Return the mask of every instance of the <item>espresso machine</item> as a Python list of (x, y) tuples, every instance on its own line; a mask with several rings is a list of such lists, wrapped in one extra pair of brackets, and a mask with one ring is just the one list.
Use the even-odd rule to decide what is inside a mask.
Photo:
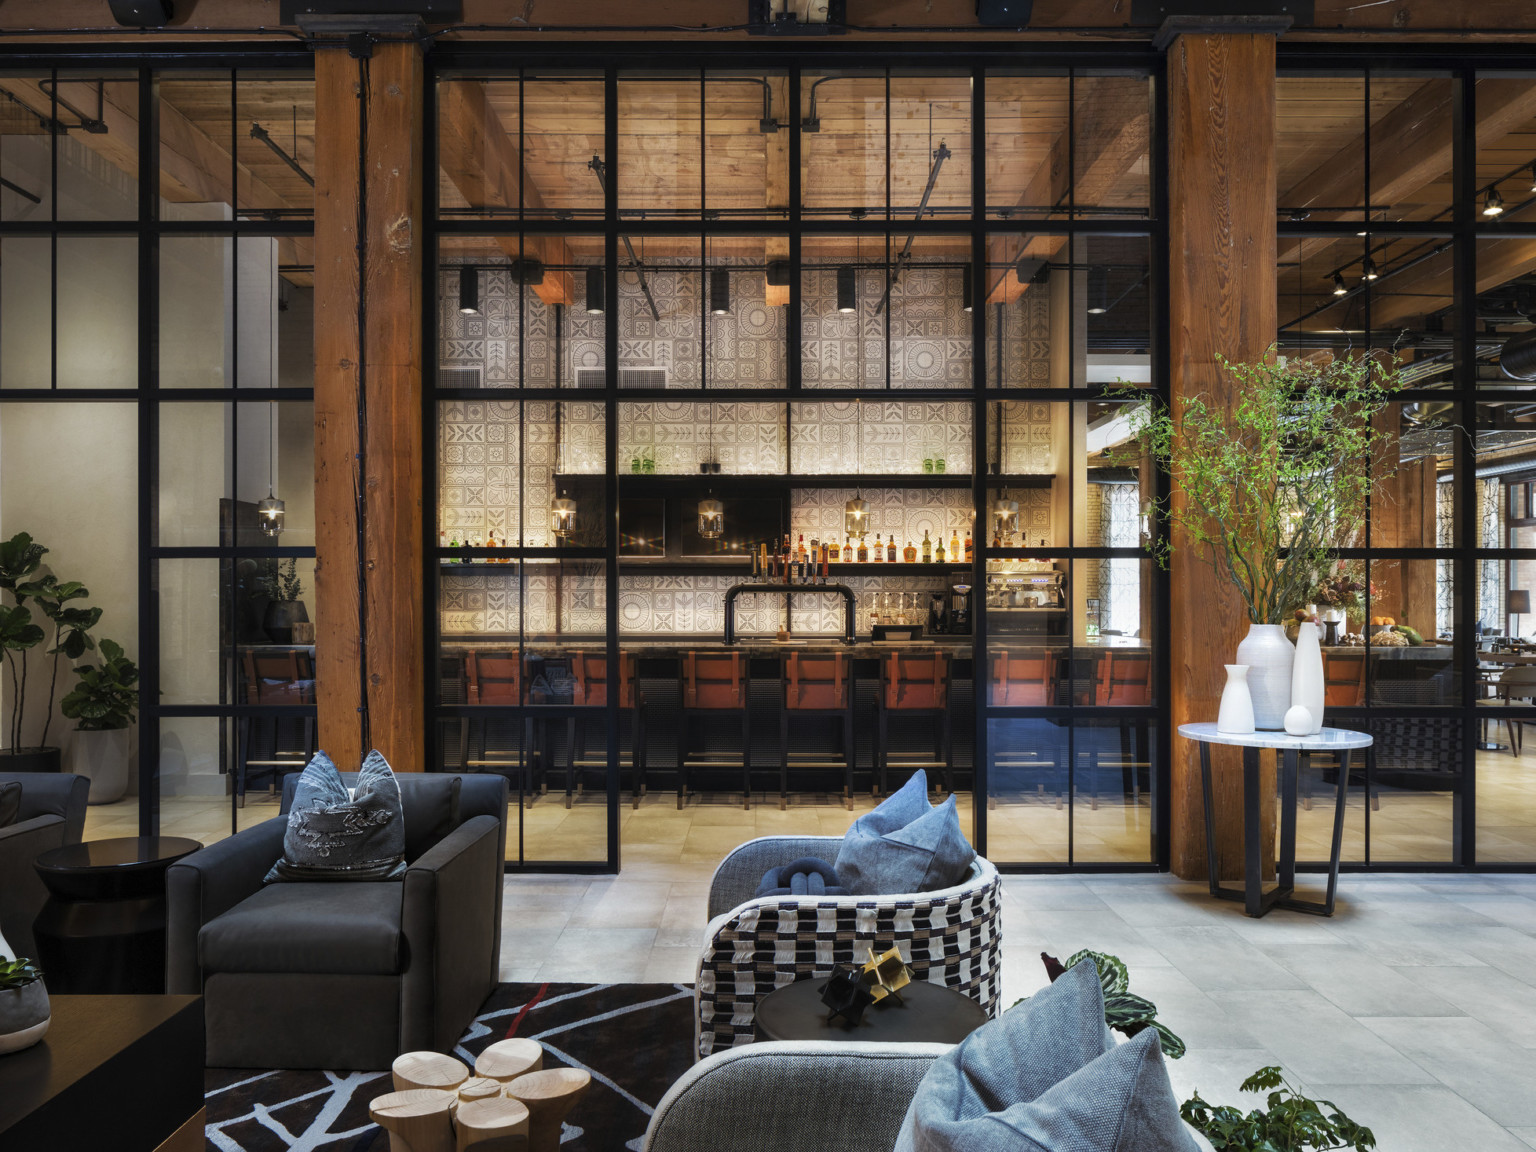
[(948, 630), (950, 634), (961, 635), (970, 635), (972, 631), (973, 610), (971, 586), (963, 584), (953, 585), (949, 590)]

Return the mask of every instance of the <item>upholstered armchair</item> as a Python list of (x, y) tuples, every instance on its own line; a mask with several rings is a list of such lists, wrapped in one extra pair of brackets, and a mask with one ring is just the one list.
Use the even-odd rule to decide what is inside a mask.
[(696, 1055), (701, 1057), (754, 1040), (757, 1001), (781, 985), (828, 975), (836, 964), (866, 960), (868, 946), (879, 952), (898, 944), (917, 978), (948, 986), (969, 995), (993, 1016), (1000, 996), (1000, 882), (995, 866), (978, 855), (963, 882), (950, 888), (915, 894), (874, 896), (754, 897), (766, 870), (809, 856), (834, 861), (842, 841), (840, 837), (777, 836), (754, 839), (731, 851), (712, 878), (708, 909), (711, 918), (699, 963), (696, 987)]
[[(407, 871), (399, 881), (262, 882), (282, 852), (286, 815), (269, 820), (180, 860), (168, 871), (168, 992), (204, 995), (208, 1065), (216, 1067), (386, 1069), (402, 1051), (450, 1050), (498, 980), (507, 786), (501, 775), (402, 774), (398, 777), (403, 801)], [(284, 780), (282, 813), (291, 807), (297, 777)]]
[(0, 784), (13, 782), (22, 784), (21, 806), (17, 822), (0, 829), (0, 932), (18, 956), (36, 957), (33, 923), (48, 894), (33, 865), (38, 855), (53, 848), (81, 843), (90, 783), (86, 777), (70, 774), (44, 773), (0, 774)]

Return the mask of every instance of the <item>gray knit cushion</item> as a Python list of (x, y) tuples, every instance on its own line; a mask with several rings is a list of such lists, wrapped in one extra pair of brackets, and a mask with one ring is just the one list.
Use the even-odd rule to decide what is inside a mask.
[(0, 783), (0, 828), (6, 827), (18, 821), (22, 797), (22, 785), (18, 782)]
[(405, 833), (400, 788), (385, 758), (375, 750), (370, 752), (358, 774), (356, 785), (350, 796), (337, 768), (323, 751), (316, 753), (299, 778), (289, 813), (282, 856), (265, 877), (267, 882), (314, 880), (385, 880), (398, 878), (405, 870)]
[(917, 770), (905, 785), (872, 811), (856, 820), (845, 836), (834, 867), (843, 887), (852, 895), (888, 895), (925, 892), (954, 886), (963, 880), (976, 854), (961, 830), (954, 795), (938, 806), (928, 804), (926, 772)]
[(931, 1066), (908, 1109), (895, 1152), (1199, 1152), (1180, 1117), (1155, 1030), (1147, 1030), (1118, 1047), (1104, 1024), (1102, 990), (1091, 960), (1078, 964), (1037, 995), (979, 1029)]

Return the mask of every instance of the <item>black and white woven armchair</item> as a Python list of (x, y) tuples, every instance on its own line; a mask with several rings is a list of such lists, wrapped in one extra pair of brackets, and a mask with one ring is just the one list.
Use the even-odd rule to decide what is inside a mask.
[(975, 999), (991, 1015), (995, 1015), (1000, 992), (1000, 882), (995, 866), (978, 855), (965, 879), (955, 887), (916, 894), (830, 897), (753, 897), (767, 869), (808, 856), (835, 859), (841, 837), (776, 836), (753, 839), (732, 851), (713, 874), (708, 906), (710, 918), (696, 978), (696, 1057), (753, 1042), (757, 1001), (782, 985), (828, 975), (837, 963), (865, 962), (870, 945), (878, 952), (898, 944), (917, 978), (956, 989)]

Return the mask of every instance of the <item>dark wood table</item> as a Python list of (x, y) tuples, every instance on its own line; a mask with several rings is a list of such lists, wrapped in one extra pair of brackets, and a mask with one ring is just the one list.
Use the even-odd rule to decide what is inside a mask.
[(0, 1058), (0, 1147), (9, 1152), (58, 1152), (65, 1149), (98, 1149), (116, 1152), (201, 1152), (206, 1146), (203, 1125), (204, 1028), (202, 999), (197, 996), (63, 996), (51, 996), (52, 1023), (44, 1039), (33, 1047)]
[(176, 837), (128, 837), (90, 841), (49, 850), (36, 857), (35, 868), (50, 894), (34, 924), (39, 963), (50, 991), (65, 994), (157, 994), (165, 992), (165, 875), (170, 865), (203, 847), (198, 841)]
[(899, 990), (900, 1004), (892, 996), (868, 1008), (857, 1026), (848, 1026), (841, 1020), (828, 1023), (828, 1010), (820, 999), (826, 977), (798, 981), (775, 990), (759, 1002), (755, 1016), (758, 1040), (830, 1040), (864, 1042), (926, 1042), (956, 1044), (989, 1019), (985, 1011), (975, 1000), (953, 989), (924, 981), (915, 981)]

